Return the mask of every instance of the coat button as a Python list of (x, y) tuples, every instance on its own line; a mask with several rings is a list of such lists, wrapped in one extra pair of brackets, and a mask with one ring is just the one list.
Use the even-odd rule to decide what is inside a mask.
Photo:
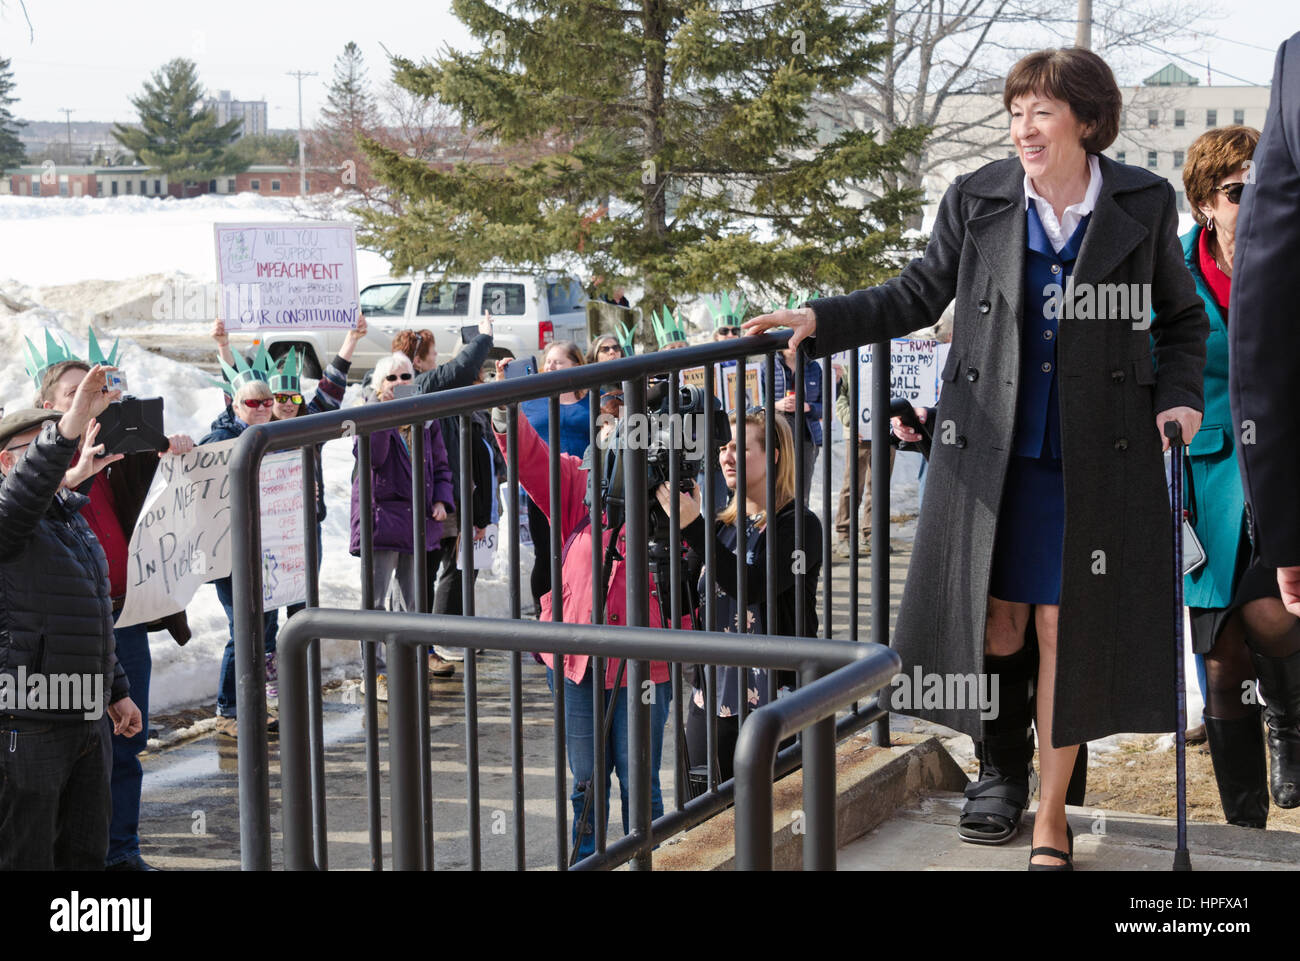
[(1047, 373), (1051, 372), (1052, 368), (1052, 364), (1049, 362), (1043, 362), (1041, 365), (1042, 372)]
[(1052, 264), (1050, 269), (1053, 274), (1058, 274), (1061, 272), (1061, 268), (1059, 264)]
[(1116, 440), (1114, 444), (1115, 450), (1120, 451), (1126, 450), (1128, 445), (1126, 438), (1121, 437)]
[(962, 449), (966, 448), (967, 444), (967, 440), (963, 435), (959, 435), (955, 441), (955, 445), (958, 449)]
[(1044, 340), (1051, 341), (1054, 337), (1054, 332), (1050, 329), (1045, 329), (1042, 334)]
[(981, 300), (978, 304), (978, 309), (980, 313), (985, 314), (989, 313), (991, 308), (990, 302), (986, 300)]
[(979, 376), (978, 370), (972, 367), (967, 369), (966, 377), (969, 382), (975, 382)]
[(1120, 369), (1115, 369), (1110, 374), (1112, 381), (1118, 384), (1124, 382), (1126, 378), (1125, 370)]
[(619, 619), (618, 613), (614, 613), (609, 615), (609, 621), (612, 623), (617, 623)]

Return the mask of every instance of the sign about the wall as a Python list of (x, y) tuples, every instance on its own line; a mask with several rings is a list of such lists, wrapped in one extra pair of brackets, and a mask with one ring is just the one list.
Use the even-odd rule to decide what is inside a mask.
[[(937, 402), (940, 383), (939, 376), (945, 362), (950, 345), (932, 340), (922, 340), (902, 338), (891, 341), (890, 396), (907, 398), (914, 406), (934, 406)], [(860, 433), (871, 426), (872, 347), (857, 348), (859, 368), (859, 401), (858, 412)], [(854, 350), (834, 354), (833, 361), (838, 367), (851, 363)]]
[(355, 227), (349, 224), (307, 222), (272, 224), (215, 224), (218, 281), (220, 285), (223, 318), (228, 329), (348, 329), (356, 327), (360, 310), (355, 247)]
[[(126, 601), (116, 623), (120, 626), (148, 623), (186, 609), (201, 584), (231, 574), (229, 463), (236, 440), (201, 445), (185, 455), (163, 455), (129, 542)], [(295, 451), (266, 456), (261, 469), (263, 565), (263, 609), (269, 610), (305, 600), (306, 571), (302, 511), (303, 488), (300, 456)]]
[[(484, 530), (483, 536), (473, 541), (473, 562), (475, 570), (490, 570), (493, 566), (498, 543), (498, 524), (489, 524)], [(463, 558), (458, 547), (456, 548), (457, 566), (458, 570), (463, 570)]]

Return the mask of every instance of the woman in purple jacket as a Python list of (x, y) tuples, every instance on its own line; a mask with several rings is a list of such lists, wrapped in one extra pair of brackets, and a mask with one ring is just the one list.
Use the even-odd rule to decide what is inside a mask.
[[(426, 483), (423, 500), (427, 518), (423, 551), (433, 550), (441, 543), (442, 523), (453, 502), (452, 478), (439, 425), (435, 419), (419, 428), (408, 427), (379, 430), (370, 435), (371, 502), (368, 506), (373, 518), (373, 598), (375, 607), (383, 606), (385, 595), (390, 595), (390, 610), (415, 610), (413, 533), (411, 436), (414, 429), (424, 430), (424, 464)], [(378, 402), (392, 400), (395, 386), (413, 381), (414, 371), (410, 360), (404, 354), (396, 353), (377, 362), (372, 381)], [(354, 473), (351, 503), (351, 554), (360, 555), (359, 477)], [(377, 678), (377, 699), (386, 700), (386, 676)], [(378, 667), (384, 669), (383, 645), (379, 645)]]

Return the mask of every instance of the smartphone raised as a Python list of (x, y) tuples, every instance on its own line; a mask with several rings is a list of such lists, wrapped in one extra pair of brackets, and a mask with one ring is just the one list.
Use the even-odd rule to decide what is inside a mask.
[(465, 325), (460, 327), (460, 336), (463, 343), (468, 344), (472, 342), (480, 333), (478, 325)]
[(505, 378), (510, 379), (537, 373), (536, 360), (530, 356), (529, 357), (519, 358), (513, 360), (508, 363), (505, 369)]

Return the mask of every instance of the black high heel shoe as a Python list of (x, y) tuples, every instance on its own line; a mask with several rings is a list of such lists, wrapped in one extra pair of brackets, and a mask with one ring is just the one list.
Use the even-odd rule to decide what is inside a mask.
[[(1072, 829), (1067, 822), (1067, 831), (1068, 851), (1064, 852), (1057, 849), (1045, 846), (1031, 847), (1028, 869), (1032, 871), (1073, 871), (1072, 857), (1073, 853), (1073, 836)], [(1061, 859), (1065, 864), (1039, 864), (1032, 861), (1033, 857), (1039, 855), (1048, 856)]]

